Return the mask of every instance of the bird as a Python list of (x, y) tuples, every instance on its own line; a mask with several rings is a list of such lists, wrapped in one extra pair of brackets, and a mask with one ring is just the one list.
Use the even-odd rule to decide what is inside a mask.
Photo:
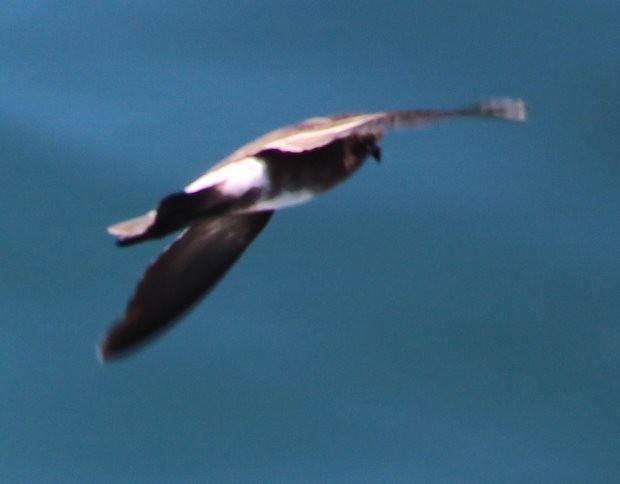
[(238, 149), (181, 190), (164, 197), (155, 208), (142, 215), (110, 226), (107, 232), (115, 237), (117, 246), (125, 247), (180, 232), (176, 239), (149, 265), (128, 303), (123, 316), (111, 326), (97, 350), (101, 362), (130, 354), (162, 333), (212, 290), (269, 222), (275, 211), (306, 202), (346, 180), (370, 158), (381, 161), (380, 142), (385, 131), (394, 128), (415, 127), (462, 118), (490, 118), (511, 121), (526, 121), (527, 115), (523, 99), (498, 98), (456, 109), (420, 109), (339, 115), (310, 118), (300, 123), (275, 130)]

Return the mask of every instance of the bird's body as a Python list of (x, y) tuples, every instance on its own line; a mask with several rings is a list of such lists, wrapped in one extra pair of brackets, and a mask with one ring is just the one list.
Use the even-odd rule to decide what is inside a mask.
[(214, 286), (263, 228), (275, 210), (305, 202), (345, 180), (358, 169), (369, 156), (380, 159), (379, 143), (385, 129), (403, 126), (414, 126), (451, 118), (477, 116), (513, 120), (525, 120), (525, 110), (523, 102), (503, 99), (453, 111), (418, 110), (346, 115), (310, 119), (298, 125), (279, 129), (261, 137), (236, 151), (183, 189), (164, 198), (156, 209), (136, 218), (112, 226), (107, 230), (117, 238), (118, 245), (125, 246), (155, 238), (183, 229), (181, 236), (166, 249), (147, 270), (126, 310), (124, 317), (113, 326), (99, 350), (102, 360), (121, 354), (155, 335), (181, 315)]

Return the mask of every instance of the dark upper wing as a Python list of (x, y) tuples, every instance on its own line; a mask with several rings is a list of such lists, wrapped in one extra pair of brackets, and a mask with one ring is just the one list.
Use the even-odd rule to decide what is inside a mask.
[(236, 214), (199, 221), (193, 224), (155, 260), (145, 273), (128, 305), (124, 317), (113, 325), (99, 349), (100, 358), (104, 360), (121, 354), (148, 340), (169, 325), (211, 289), (235, 262), (268, 222), (273, 212), (266, 211), (246, 214)]

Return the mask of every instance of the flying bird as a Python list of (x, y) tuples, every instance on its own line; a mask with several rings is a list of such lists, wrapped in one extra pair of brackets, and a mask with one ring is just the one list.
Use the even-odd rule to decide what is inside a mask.
[(526, 120), (525, 103), (519, 99), (497, 99), (456, 110), (410, 110), (311, 118), (299, 124), (275, 130), (240, 148), (183, 189), (164, 197), (156, 208), (141, 216), (110, 226), (107, 231), (115, 237), (118, 246), (124, 247), (180, 231), (179, 235), (147, 269), (128, 304), (124, 314), (110, 329), (97, 351), (101, 361), (123, 355), (147, 342), (168, 327), (216, 285), (266, 225), (276, 210), (306, 202), (348, 178), (370, 157), (380, 162), (381, 154), (379, 143), (386, 129), (418, 126), (451, 119), (475, 117), (520, 121)]

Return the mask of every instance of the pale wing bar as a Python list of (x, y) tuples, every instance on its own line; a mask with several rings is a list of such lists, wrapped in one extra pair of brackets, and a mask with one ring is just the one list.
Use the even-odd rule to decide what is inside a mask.
[(302, 152), (323, 146), (336, 139), (341, 139), (353, 135), (366, 135), (370, 134), (380, 137), (385, 129), (413, 127), (451, 119), (471, 117), (492, 118), (511, 121), (525, 121), (527, 116), (525, 103), (520, 99), (501, 98), (454, 110), (410, 110), (341, 116), (334, 118), (317, 118), (299, 126), (299, 129), (291, 134), (273, 140), (264, 145), (264, 149), (275, 149), (288, 152)]

